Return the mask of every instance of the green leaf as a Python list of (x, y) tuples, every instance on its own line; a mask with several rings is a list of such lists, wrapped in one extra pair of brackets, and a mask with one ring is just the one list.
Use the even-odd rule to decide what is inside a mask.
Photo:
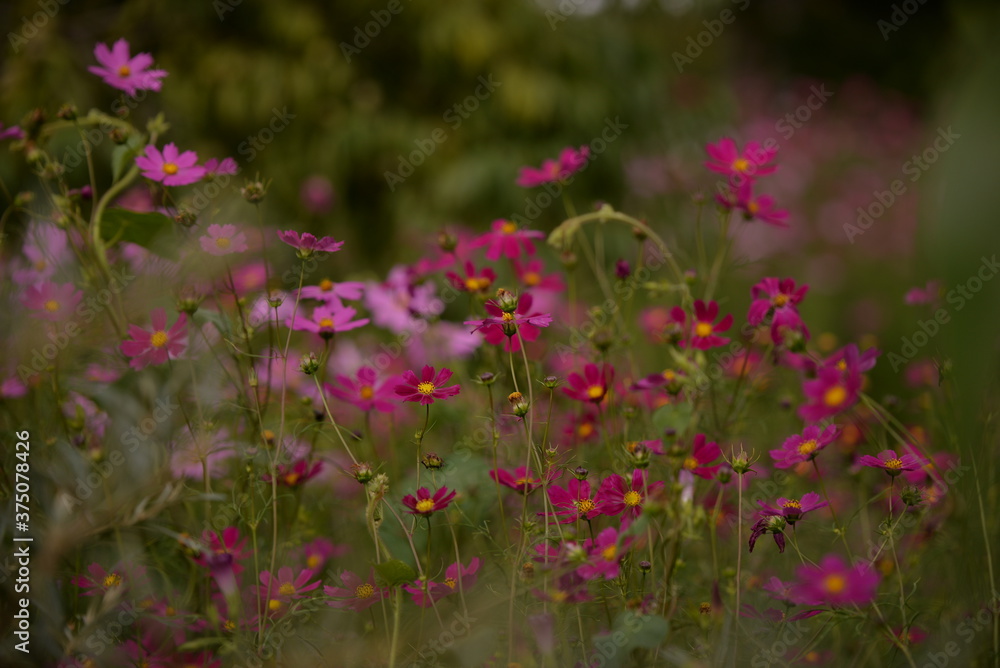
[(397, 559), (392, 559), (383, 563), (374, 565), (375, 570), (383, 581), (389, 586), (395, 586), (412, 582), (417, 579), (417, 572), (409, 564)]
[(178, 651), (184, 652), (188, 652), (208, 647), (225, 643), (227, 639), (223, 637), (206, 637), (204, 638), (200, 638), (189, 641), (178, 647)]
[(683, 434), (687, 429), (691, 421), (693, 410), (692, 404), (688, 402), (672, 404), (665, 405), (656, 410), (653, 416), (653, 425), (660, 433), (669, 428), (673, 429), (679, 434)]
[(123, 173), (129, 169), (134, 163), (135, 158), (143, 152), (145, 145), (144, 137), (132, 133), (124, 144), (115, 147), (112, 152), (112, 176), (113, 182), (117, 182)]
[(169, 245), (159, 244), (154, 248), (154, 242), (157, 237), (171, 228), (173, 221), (165, 215), (156, 212), (142, 213), (121, 209), (109, 209), (103, 212), (101, 223), (101, 236), (107, 242), (129, 241), (145, 248), (163, 257), (171, 259), (177, 259), (176, 249)]

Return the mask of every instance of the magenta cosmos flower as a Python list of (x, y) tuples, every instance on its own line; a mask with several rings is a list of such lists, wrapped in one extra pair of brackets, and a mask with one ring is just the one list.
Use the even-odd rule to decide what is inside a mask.
[[(692, 320), (688, 340), (679, 342), (681, 346), (688, 344), (697, 349), (704, 350), (725, 345), (729, 342), (729, 338), (718, 336), (718, 333), (727, 331), (732, 325), (733, 319), (731, 314), (727, 314), (721, 321), (715, 323), (719, 310), (718, 303), (713, 300), (706, 304), (703, 300), (695, 300), (694, 309), (694, 316)], [(670, 313), (671, 319), (683, 326), (687, 316), (684, 310), (679, 307), (673, 307)]]
[(136, 157), (135, 163), (141, 170), (144, 177), (151, 180), (161, 182), (166, 186), (175, 186), (191, 184), (202, 179), (205, 173), (205, 168), (196, 165), (198, 158), (194, 151), (179, 152), (175, 144), (171, 143), (164, 146), (162, 153), (154, 145), (148, 145), (143, 156)]
[(816, 457), (820, 451), (836, 439), (839, 433), (839, 427), (835, 425), (830, 425), (824, 428), (814, 425), (805, 428), (801, 435), (794, 435), (785, 440), (781, 448), (768, 451), (775, 463), (775, 468), (786, 469), (803, 462), (810, 461)]
[(407, 513), (428, 517), (436, 511), (443, 510), (449, 505), (456, 495), (456, 491), (451, 491), (446, 487), (439, 488), (432, 497), (427, 488), (422, 487), (417, 490), (416, 496), (412, 495), (406, 495), (402, 500), (403, 504), (408, 508)]
[(579, 171), (586, 165), (589, 158), (590, 151), (588, 146), (584, 145), (577, 149), (570, 147), (564, 148), (557, 160), (545, 159), (539, 169), (527, 166), (522, 167), (517, 181), (517, 185), (528, 188), (551, 182), (563, 182), (573, 174)]
[(820, 495), (815, 492), (808, 492), (799, 499), (781, 497), (777, 499), (776, 507), (768, 504), (763, 501), (757, 501), (761, 507), (760, 515), (764, 516), (775, 515), (782, 515), (791, 526), (803, 517), (806, 512), (825, 507), (829, 504), (820, 500)]
[(371, 321), (367, 318), (353, 320), (358, 312), (355, 308), (339, 305), (331, 302), (314, 308), (311, 318), (306, 318), (297, 313), (294, 319), (288, 318), (285, 325), (294, 330), (313, 332), (326, 339), (330, 338), (337, 332), (349, 331), (365, 325)]
[(535, 341), (540, 334), (539, 328), (548, 327), (553, 320), (550, 314), (536, 312), (531, 314), (533, 298), (530, 294), (524, 294), (517, 298), (517, 306), (514, 312), (503, 311), (496, 300), (489, 300), (484, 304), (489, 316), (482, 320), (465, 321), (465, 325), (477, 325), (472, 331), (482, 331), (486, 342), (495, 345), (504, 344), (507, 352), (518, 352), (521, 348), (521, 341)]
[(200, 238), (200, 244), (203, 250), (211, 255), (218, 256), (244, 252), (248, 249), (246, 235), (233, 224), (212, 224), (207, 228), (207, 233)]
[(187, 315), (182, 312), (172, 327), (168, 330), (166, 326), (166, 313), (164, 308), (156, 308), (151, 313), (152, 332), (145, 330), (135, 325), (129, 325), (130, 340), (123, 341), (120, 348), (124, 355), (131, 358), (130, 366), (137, 370), (150, 365), (159, 365), (167, 361), (171, 356), (175, 358), (183, 352), (186, 346), (186, 329)]
[(462, 566), (459, 561), (447, 567), (445, 574), (445, 580), (441, 582), (427, 582), (425, 587), (420, 581), (402, 587), (413, 596), (412, 601), (420, 607), (428, 607), (445, 597), (460, 591), (465, 592), (473, 587), (477, 579), (477, 574), (480, 564), (478, 557), (473, 557), (468, 567)]
[(464, 264), (464, 276), (452, 271), (446, 272), (446, 277), (456, 289), (473, 294), (485, 294), (492, 285), (496, 278), (496, 275), (492, 268), (485, 267), (478, 271), (472, 261), (466, 261)]
[(113, 87), (122, 90), (134, 97), (139, 89), (159, 91), (162, 84), (160, 80), (168, 74), (166, 71), (149, 69), (153, 62), (152, 56), (147, 53), (140, 53), (131, 58), (129, 43), (124, 39), (119, 39), (110, 49), (102, 43), (95, 45), (94, 56), (101, 66), (89, 66), (88, 71), (103, 78), (104, 82)]
[(710, 465), (721, 456), (721, 450), (716, 442), (708, 442), (704, 434), (700, 433), (695, 436), (693, 442), (692, 453), (686, 457), (682, 465), (682, 470), (706, 479), (712, 479), (720, 465)]
[(344, 570), (341, 574), (342, 587), (324, 586), (324, 594), (338, 600), (329, 601), (328, 605), (339, 608), (346, 608), (358, 612), (365, 610), (386, 597), (388, 593), (387, 588), (376, 586), (374, 569), (372, 568), (367, 580), (363, 580), (353, 572)]
[(835, 363), (828, 362), (817, 370), (815, 379), (804, 382), (803, 389), (809, 403), (800, 407), (798, 412), (801, 418), (810, 422), (818, 422), (848, 409), (856, 403), (861, 387), (861, 373), (859, 353), (856, 346), (850, 345), (843, 350), (844, 357)]
[(766, 533), (772, 533), (776, 544), (779, 550), (779, 553), (783, 553), (786, 544), (783, 531), (788, 523), (782, 514), (762, 516), (752, 527), (749, 542), (749, 552), (753, 552), (757, 540)]
[(101, 596), (112, 591), (124, 591), (129, 585), (137, 583), (145, 574), (145, 568), (141, 566), (129, 567), (122, 565), (118, 565), (107, 571), (95, 561), (87, 567), (87, 575), (79, 575), (71, 578), (71, 583), (81, 588), (80, 596)]
[(522, 263), (519, 259), (512, 262), (516, 275), (525, 288), (537, 291), (563, 292), (566, 288), (561, 275), (557, 272), (546, 274), (543, 260), (534, 258)]
[(705, 167), (709, 170), (729, 176), (733, 184), (739, 185), (750, 179), (772, 173), (778, 168), (774, 165), (768, 164), (774, 159), (777, 149), (763, 149), (758, 142), (748, 142), (741, 153), (732, 138), (722, 138), (715, 144), (706, 144), (706, 151), (711, 159), (705, 162)]
[(790, 594), (795, 603), (809, 605), (828, 605), (832, 606), (865, 605), (874, 599), (880, 580), (878, 573), (873, 569), (852, 568), (838, 556), (832, 554), (824, 557), (818, 566), (806, 565), (799, 566), (796, 572), (797, 582), (793, 584)]
[(604, 363), (601, 367), (589, 362), (585, 367), (583, 376), (573, 372), (567, 377), (568, 386), (562, 388), (562, 392), (570, 398), (586, 402), (600, 403), (604, 398), (614, 378), (614, 368)]
[(619, 576), (619, 564), (626, 553), (625, 545), (619, 545), (619, 535), (617, 530), (611, 526), (598, 533), (596, 541), (586, 540), (583, 547), (590, 549), (587, 562), (580, 566), (577, 570), (577, 574), (587, 580), (592, 580), (602, 576), (606, 579), (613, 579)]
[(240, 169), (234, 159), (230, 157), (226, 157), (221, 161), (215, 158), (207, 160), (204, 165), (205, 172), (204, 176), (205, 180), (211, 180), (218, 175), (236, 175)]
[(300, 235), (297, 231), (291, 230), (285, 231), (278, 231), (277, 234), (282, 241), (298, 250), (301, 258), (309, 257), (315, 252), (326, 252), (330, 253), (339, 251), (345, 243), (342, 241), (337, 241), (331, 237), (322, 237), (318, 238), (312, 234), (307, 232)]
[[(539, 487), (543, 482), (540, 476), (535, 475), (531, 470), (523, 466), (521, 466), (512, 471), (504, 469), (495, 469), (490, 471), (489, 474), (492, 479), (500, 484), (508, 487), (522, 494), (529, 493)], [(556, 472), (552, 471), (549, 476), (550, 481), (556, 476)]]
[(797, 312), (797, 306), (804, 298), (809, 288), (808, 284), (797, 287), (793, 278), (780, 279), (772, 277), (766, 277), (752, 287), (751, 292), (753, 299), (748, 314), (748, 323), (755, 327), (765, 322), (768, 316), (782, 310), (791, 310)]
[(302, 299), (312, 299), (329, 303), (340, 304), (340, 300), (359, 300), (363, 296), (365, 284), (357, 281), (348, 281), (336, 283), (328, 279), (322, 279), (316, 286), (304, 286), (299, 294)]
[(0, 141), (7, 139), (23, 139), (25, 135), (22, 129), (17, 126), (11, 126), (4, 129), (4, 124), (0, 121)]
[(547, 491), (552, 506), (558, 509), (553, 515), (565, 517), (559, 523), (569, 523), (581, 519), (592, 520), (602, 512), (600, 499), (592, 498), (589, 481), (573, 478), (568, 483), (566, 488), (555, 485), (549, 487)]
[(395, 411), (396, 405), (391, 399), (394, 395), (392, 386), (393, 377), (380, 382), (376, 371), (372, 368), (366, 366), (358, 370), (354, 379), (344, 375), (336, 375), (334, 384), (326, 384), (325, 388), (332, 396), (349, 403), (363, 411), (376, 411), (388, 413)]
[(877, 457), (869, 455), (860, 456), (857, 462), (863, 466), (883, 469), (890, 476), (894, 477), (905, 471), (916, 471), (921, 469), (929, 463), (926, 459), (916, 454), (910, 453), (899, 455), (893, 449), (888, 449), (879, 453)]
[(32, 310), (34, 316), (45, 320), (60, 321), (69, 317), (80, 303), (83, 297), (83, 292), (79, 290), (71, 283), (59, 284), (45, 282), (27, 287), (21, 299), (21, 303), (27, 308)]
[(457, 395), (460, 391), (460, 386), (456, 385), (448, 387), (442, 387), (452, 377), (452, 371), (446, 368), (442, 368), (435, 377), (435, 367), (426, 364), (422, 369), (420, 378), (410, 369), (403, 373), (403, 383), (395, 385), (395, 393), (405, 401), (418, 402), (425, 405), (433, 403), (437, 399), (446, 399)]
[(280, 612), (285, 604), (293, 600), (304, 598), (304, 594), (319, 587), (322, 583), (318, 580), (310, 582), (314, 572), (309, 569), (303, 569), (295, 576), (293, 569), (289, 567), (280, 568), (276, 577), (266, 570), (260, 572), (260, 584), (259, 588), (262, 598), (267, 601), (266, 606), (270, 612)]
[(727, 190), (715, 195), (716, 200), (727, 212), (735, 209), (739, 210), (746, 221), (758, 220), (776, 227), (787, 227), (788, 210), (778, 209), (776, 201), (772, 196), (754, 193), (754, 183), (750, 180), (745, 180), (738, 186), (729, 185)]
[(537, 231), (521, 230), (515, 222), (499, 219), (492, 222), (491, 231), (484, 234), (474, 240), (469, 244), (469, 248), (478, 248), (487, 245), (486, 258), (493, 261), (497, 260), (502, 256), (512, 259), (518, 259), (523, 253), (530, 256), (535, 254), (535, 247), (531, 240), (544, 238), (544, 233)]
[[(306, 459), (297, 459), (291, 467), (284, 464), (279, 464), (276, 468), (276, 478), (279, 483), (288, 487), (296, 487), (306, 482), (319, 474), (322, 468), (322, 462), (318, 461), (310, 464)], [(263, 482), (271, 482), (271, 476), (266, 473), (262, 475)]]
[(625, 477), (615, 474), (607, 477), (602, 480), (597, 497), (602, 513), (611, 516), (623, 514), (632, 518), (636, 517), (641, 513), (644, 500), (648, 495), (656, 492), (664, 486), (664, 481), (657, 481), (646, 485), (646, 472), (641, 469), (635, 469), (627, 483)]

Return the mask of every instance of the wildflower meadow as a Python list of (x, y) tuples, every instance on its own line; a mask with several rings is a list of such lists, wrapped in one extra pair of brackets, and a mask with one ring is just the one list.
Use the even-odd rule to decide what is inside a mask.
[[(685, 126), (675, 114), (666, 151), (646, 146), (647, 121), (609, 106), (589, 120), (589, 133), (549, 127), (483, 174), (475, 161), (433, 172), (479, 150), (472, 137), (504, 137), (505, 126), (481, 120), (531, 87), (526, 69), (463, 70), (461, 94), (427, 126), (418, 125), (358, 183), (318, 162), (332, 127), (359, 154), (372, 144), (362, 119), (409, 84), (353, 83), (351, 113), (309, 117), (296, 104), (297, 69), (279, 77), (289, 98), (271, 97), (257, 111), (256, 131), (235, 131), (236, 141), (200, 134), (197, 106), (168, 96), (196, 71), (149, 26), (125, 20), (119, 32), (98, 31), (73, 57), (55, 46), (60, 19), (55, 11), (11, 28), (9, 56), (39, 48), (79, 83), (0, 116), (0, 336), (1, 666), (92, 667), (329, 667), (980, 666), (1000, 667), (1000, 534), (996, 435), (998, 304), (994, 115), (983, 114), (988, 65), (939, 112), (920, 112), (865, 81), (780, 84), (750, 77), (728, 85), (748, 121)], [(423, 8), (393, 0), (341, 29), (340, 48), (311, 46), (310, 59), (359, 69)], [(753, 10), (735, 1), (712, 9), (659, 56), (671, 72), (706, 66)], [(552, 35), (603, 19), (586, 5), (554, 3), (532, 9), (539, 30)], [(877, 42), (904, 39), (926, 9), (903, 2), (867, 26)], [(256, 10), (247, 3), (218, 3), (202, 9), (234, 31)], [(225, 60), (226, 75), (251, 87), (265, 65)], [(477, 34), (457, 51), (476, 63), (490, 24), (468, 21)], [(228, 113), (206, 87), (201, 114)], [(697, 81), (681, 78), (672, 95), (698, 97)], [(294, 169), (267, 159), (295, 143)], [(10, 69), (4, 90), (31, 86)], [(329, 146), (345, 173), (359, 167)]]

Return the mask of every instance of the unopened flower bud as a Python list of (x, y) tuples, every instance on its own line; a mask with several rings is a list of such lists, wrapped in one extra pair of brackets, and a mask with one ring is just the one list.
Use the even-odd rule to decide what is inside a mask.
[(589, 470), (581, 466), (580, 466), (573, 469), (573, 474), (577, 479), (581, 481), (586, 480), (589, 474)]
[(256, 204), (263, 200), (267, 193), (268, 185), (260, 180), (248, 181), (240, 190), (241, 196), (248, 202)]
[(648, 448), (641, 443), (636, 443), (634, 447), (630, 449), (630, 456), (631, 462), (634, 468), (643, 469), (648, 468), (650, 461), (650, 452)]
[(314, 375), (320, 368), (320, 363), (315, 354), (310, 352), (303, 356), (300, 361), (300, 370), (307, 375)]
[(174, 216), (174, 221), (183, 227), (189, 228), (195, 225), (197, 221), (197, 215), (195, 212), (185, 209), (180, 209)]
[(684, 272), (683, 277), (685, 282), (689, 285), (693, 285), (697, 278), (697, 273), (693, 269), (689, 269)]
[(513, 392), (506, 397), (512, 408), (514, 414), (518, 417), (523, 417), (528, 413), (529, 405), (520, 392)]
[(908, 506), (917, 506), (923, 504), (923, 496), (921, 492), (917, 487), (909, 486), (902, 491), (901, 496), (904, 503)]
[(544, 387), (549, 389), (553, 389), (558, 386), (560, 381), (558, 377), (553, 375), (549, 375), (544, 377), (541, 381)]
[(702, 602), (699, 606), (699, 610), (700, 614), (705, 615), (711, 614), (712, 610), (712, 605), (708, 602)]
[(371, 481), (374, 475), (371, 465), (365, 462), (361, 462), (351, 466), (350, 471), (352, 476), (361, 484), (366, 484)]
[(631, 267), (629, 262), (624, 259), (620, 259), (616, 262), (615, 269), (615, 275), (621, 280), (625, 280), (629, 278), (631, 274)]
[(59, 119), (71, 121), (76, 119), (78, 114), (77, 109), (74, 105), (67, 103), (61, 106), (57, 112), (57, 116)]
[(454, 235), (446, 231), (441, 231), (438, 236), (438, 245), (441, 250), (447, 253), (454, 251), (457, 246), (458, 240)]
[(728, 483), (732, 478), (734, 470), (729, 464), (722, 464), (716, 473), (716, 479), (723, 485)]
[(505, 313), (515, 313), (518, 304), (518, 300), (517, 296), (505, 289), (501, 288), (497, 290), (496, 302), (500, 309)]
[(602, 327), (596, 330), (590, 337), (592, 343), (599, 352), (604, 353), (608, 351), (614, 342), (614, 334), (607, 328)]
[(117, 145), (123, 145), (128, 141), (129, 133), (126, 129), (115, 127), (117, 128), (112, 128), (108, 134), (109, 138)]
[(641, 560), (638, 565), (640, 571), (644, 573), (649, 573), (652, 567), (650, 562), (646, 560)]
[(426, 469), (436, 470), (441, 468), (444, 463), (443, 459), (435, 453), (431, 452), (422, 457), (421, 462)]

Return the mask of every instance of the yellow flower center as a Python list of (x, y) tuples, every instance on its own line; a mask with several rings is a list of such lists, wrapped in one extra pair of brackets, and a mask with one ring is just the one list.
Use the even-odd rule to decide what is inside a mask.
[(596, 509), (596, 504), (592, 500), (588, 499), (583, 499), (575, 502), (578, 511), (581, 516), (585, 515), (591, 512)]
[(171, 606), (167, 606), (165, 609), (165, 615), (168, 617), (172, 617), (176, 615), (176, 610), (175, 608)]
[(375, 594), (375, 588), (371, 584), (365, 583), (356, 587), (355, 594), (356, 598), (361, 599), (365, 599), (371, 597)]
[(327, 279), (323, 279), (319, 284), (320, 290), (324, 292), (328, 292), (332, 290), (334, 286), (334, 284), (331, 280)]
[(836, 594), (843, 592), (846, 587), (846, 580), (841, 574), (829, 574), (824, 578), (822, 586), (827, 593)]
[(757, 201), (752, 200), (746, 205), (747, 211), (751, 214), (755, 214), (759, 211), (760, 207)]
[(639, 443), (636, 441), (630, 441), (625, 444), (626, 450), (631, 453), (634, 453), (638, 447)]
[(453, 578), (446, 578), (444, 582), (445, 585), (452, 589), (455, 589), (457, 583), (455, 579)]
[(524, 283), (529, 286), (534, 286), (538, 285), (541, 281), (541, 275), (536, 272), (526, 272), (523, 277)]
[(640, 493), (633, 490), (629, 490), (624, 496), (623, 500), (626, 506), (633, 507), (637, 506), (642, 502), (642, 497)]
[(215, 244), (217, 248), (222, 249), (228, 249), (231, 245), (231, 240), (227, 237), (219, 237), (215, 239)]
[(712, 324), (705, 322), (699, 322), (695, 328), (695, 334), (700, 337), (706, 337), (712, 334), (713, 330)]
[(817, 448), (817, 441), (810, 439), (800, 444), (797, 449), (799, 454), (806, 456), (814, 452)]
[(465, 287), (471, 292), (478, 292), (486, 290), (490, 285), (491, 281), (485, 277), (471, 277), (465, 280)]
[(518, 486), (524, 486), (531, 482), (528, 478), (524, 477), (522, 477), (515, 480), (515, 485)]
[(130, 67), (126, 65), (121, 65), (118, 70), (119, 77), (126, 77), (130, 76), (131, 72)]
[(590, 399), (595, 400), (603, 398), (605, 392), (605, 388), (600, 385), (593, 385), (588, 388), (587, 393)]
[(168, 335), (163, 330), (158, 330), (153, 333), (150, 339), (151, 345), (156, 348), (161, 348), (168, 343)]
[(550, 595), (551, 601), (559, 603), (564, 602), (568, 597), (568, 592), (567, 592), (561, 590), (551, 591)]
[(784, 508), (790, 508), (801, 509), (801, 503), (797, 500), (793, 499), (789, 499), (781, 506)]
[(320, 319), (319, 324), (321, 328), (327, 328), (332, 329), (334, 326), (334, 322), (332, 318), (327, 317)]
[(365, 385), (360, 388), (359, 392), (361, 399), (368, 400), (372, 398), (374, 394), (373, 388), (369, 385)]
[(275, 437), (274, 431), (269, 429), (265, 429), (262, 435), (266, 441), (273, 441)]
[(586, 438), (593, 434), (594, 428), (591, 423), (587, 422), (580, 425), (577, 429), (577, 435), (581, 438)]
[(826, 390), (823, 396), (823, 401), (827, 406), (832, 408), (839, 406), (845, 402), (848, 395), (847, 391), (843, 386), (838, 384), (833, 386)]
[(601, 554), (605, 560), (610, 562), (615, 561), (618, 555), (618, 549), (617, 545), (610, 545), (602, 550)]
[(430, 512), (434, 510), (435, 504), (432, 499), (422, 499), (416, 503), (415, 507), (418, 512), (422, 513), (426, 513)]
[(237, 625), (231, 620), (226, 620), (223, 624), (223, 630), (230, 632), (235, 631)]
[(309, 569), (314, 570), (320, 566), (322, 561), (322, 557), (318, 554), (310, 554), (306, 561), (306, 564)]
[(283, 583), (279, 588), (279, 594), (286, 596), (294, 595), (296, 592), (294, 585), (290, 583)]
[(514, 320), (514, 316), (512, 313), (504, 312), (503, 312), (501, 317), (504, 322), (510, 322)]
[(732, 170), (739, 172), (746, 172), (750, 166), (750, 162), (746, 158), (740, 157), (735, 159), (732, 163)]
[(121, 585), (122, 583), (122, 579), (120, 575), (116, 573), (110, 573), (104, 577), (102, 583), (105, 588), (108, 588)]
[(663, 378), (669, 382), (673, 382), (676, 377), (676, 373), (670, 369), (666, 369), (661, 374)]
[(38, 271), (42, 271), (47, 267), (47, 263), (45, 259), (40, 259), (35, 262), (33, 266)]
[(902, 462), (900, 458), (895, 458), (888, 460), (884, 463), (884, 467), (888, 469), (898, 470), (902, 468)]
[(420, 382), (417, 386), (417, 391), (422, 394), (427, 395), (431, 395), (435, 391), (435, 387), (433, 383), (424, 381), (426, 382)]
[(284, 478), (285, 483), (290, 486), (294, 486), (298, 482), (300, 478), (300, 473), (292, 472), (285, 475)]
[(517, 224), (513, 222), (508, 221), (503, 224), (502, 229), (502, 233), (509, 235), (514, 233), (518, 230)]
[(784, 294), (777, 294), (772, 300), (772, 304), (777, 307), (784, 306), (788, 301), (788, 297)]
[(58, 311), (60, 307), (58, 300), (50, 299), (44, 303), (44, 308), (46, 311), (53, 312)]
[(685, 469), (692, 470), (698, 467), (701, 463), (694, 457), (689, 455), (684, 461), (683, 466)]
[(268, 607), (271, 612), (279, 610), (282, 606), (282, 601), (275, 599), (271, 599), (268, 603)]
[(165, 174), (172, 175), (176, 174), (179, 170), (178, 166), (174, 163), (167, 162), (163, 165), (162, 169)]

